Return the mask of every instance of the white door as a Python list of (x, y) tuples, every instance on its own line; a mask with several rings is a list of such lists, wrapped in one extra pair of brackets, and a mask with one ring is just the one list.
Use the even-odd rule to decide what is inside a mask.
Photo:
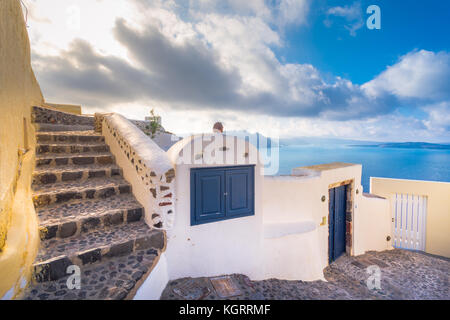
[(427, 204), (427, 197), (418, 195), (397, 193), (392, 196), (391, 201), (393, 232), (393, 246), (397, 248), (422, 251), (425, 251), (426, 237), (426, 226)]

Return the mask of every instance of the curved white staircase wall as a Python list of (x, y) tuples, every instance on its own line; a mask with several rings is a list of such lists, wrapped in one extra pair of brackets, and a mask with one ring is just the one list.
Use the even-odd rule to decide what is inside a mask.
[(148, 225), (159, 229), (167, 229), (171, 228), (174, 222), (174, 207), (173, 203), (174, 195), (174, 184), (175, 172), (171, 163), (166, 153), (154, 142), (129, 120), (118, 114), (108, 114), (103, 116), (102, 133), (105, 137), (105, 141), (110, 147), (112, 153), (115, 157), (117, 163), (123, 170), (124, 177), (131, 183), (133, 193), (137, 199), (145, 207), (145, 220)]
[(149, 276), (137, 291), (135, 296), (134, 296), (133, 300), (159, 300), (163, 291), (167, 285), (169, 281), (167, 261), (165, 253), (162, 253), (159, 260)]

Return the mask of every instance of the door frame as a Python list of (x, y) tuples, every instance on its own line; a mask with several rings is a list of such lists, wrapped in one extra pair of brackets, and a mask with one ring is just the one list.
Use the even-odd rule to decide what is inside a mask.
[(332, 236), (329, 231), (330, 231), (330, 219), (331, 215), (330, 208), (330, 190), (340, 187), (345, 186), (347, 187), (346, 215), (346, 232), (345, 236), (346, 246), (345, 254), (352, 256), (353, 254), (353, 225), (354, 209), (355, 187), (355, 183), (353, 179), (351, 180), (347, 180), (331, 184), (328, 187), (328, 242), (328, 254), (327, 259), (330, 264), (330, 237)]

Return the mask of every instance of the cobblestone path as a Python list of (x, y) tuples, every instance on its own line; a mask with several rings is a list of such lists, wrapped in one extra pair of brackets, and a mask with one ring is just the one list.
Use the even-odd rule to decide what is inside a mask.
[[(297, 281), (287, 281), (274, 279), (261, 281), (250, 281), (245, 275), (231, 275), (241, 294), (227, 299), (234, 300), (264, 300), (268, 299), (283, 300), (325, 300), (374, 299), (441, 299), (450, 300), (449, 282), (450, 268), (450, 259), (420, 253), (396, 249), (382, 252), (370, 252), (358, 257), (343, 256), (325, 269), (324, 274), (327, 281), (315, 281), (311, 282)], [(191, 287), (198, 291), (202, 287), (203, 297), (192, 292), (192, 296), (207, 300), (222, 299), (215, 290), (209, 278), (178, 279), (169, 283), (160, 299), (167, 300), (180, 300), (185, 298), (178, 294), (176, 288), (187, 288)], [(367, 280), (370, 275), (367, 271), (368, 266), (378, 266), (381, 273), (381, 288), (370, 290), (367, 285)]]

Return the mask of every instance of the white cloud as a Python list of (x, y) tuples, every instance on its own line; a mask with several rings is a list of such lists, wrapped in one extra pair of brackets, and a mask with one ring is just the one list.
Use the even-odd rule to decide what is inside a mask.
[[(145, 114), (143, 106), (156, 108), (163, 116), (169, 129), (175, 132), (209, 131), (210, 122), (224, 119), (232, 128), (257, 130), (268, 135), (324, 135), (357, 138), (369, 137), (387, 139), (398, 135), (409, 136), (411, 132), (423, 132), (422, 136), (446, 137), (449, 131), (445, 117), (439, 117), (439, 113), (448, 111), (450, 69), (449, 54), (418, 51), (407, 54), (373, 80), (361, 86), (339, 77), (324, 77), (313, 65), (281, 62), (274, 53), (274, 47), (280, 48), (285, 45), (281, 29), (288, 24), (305, 24), (309, 1), (277, 1), (276, 9), (263, 1), (183, 1), (117, 0), (113, 2), (78, 0), (82, 15), (82, 31), (67, 33), (65, 19), (45, 20), (64, 13), (69, 1), (40, 0), (34, 7), (34, 15), (40, 19), (31, 18), (33, 59), (34, 66), (46, 98), (56, 102), (81, 103), (90, 111), (104, 109), (119, 110), (132, 117)], [(394, 114), (399, 105), (407, 103), (413, 108), (420, 108), (423, 104), (411, 99), (426, 99), (428, 119), (422, 120)], [(349, 21), (357, 20), (358, 12), (354, 6), (329, 9), (329, 14), (348, 17)], [(284, 25), (277, 24), (283, 16)]]
[(324, 22), (327, 27), (331, 27), (335, 23), (331, 17), (342, 17), (345, 21), (344, 28), (349, 32), (351, 36), (356, 36), (356, 32), (364, 26), (363, 15), (362, 6), (361, 8), (361, 3), (357, 1), (351, 5), (343, 6), (338, 6), (327, 9), (327, 17)]
[(425, 112), (427, 112), (429, 116), (428, 119), (424, 120), (424, 123), (428, 129), (433, 132), (437, 135), (447, 136), (447, 143), (450, 138), (450, 100), (445, 102), (439, 103), (432, 105), (426, 106), (423, 108)]
[(297, 25), (301, 25), (306, 23), (310, 5), (309, 0), (281, 0), (279, 6), (279, 14), (277, 18), (278, 23), (280, 26), (284, 26), (292, 24)]
[(400, 58), (399, 62), (394, 65), (389, 67), (382, 73), (363, 87), (373, 96), (378, 96), (384, 92), (388, 92), (401, 98), (414, 98), (430, 100), (441, 100), (446, 99), (450, 100), (450, 53), (446, 52), (440, 52), (436, 53), (423, 50), (411, 52)]

